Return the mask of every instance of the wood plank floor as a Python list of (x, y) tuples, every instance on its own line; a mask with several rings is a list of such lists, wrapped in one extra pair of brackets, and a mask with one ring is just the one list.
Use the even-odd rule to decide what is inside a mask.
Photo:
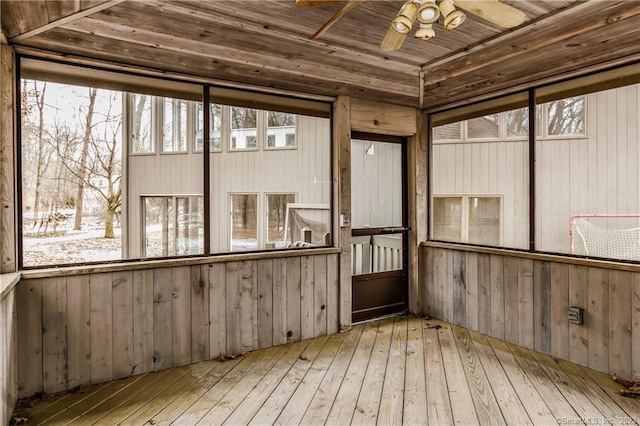
[(131, 425), (254, 424), (432, 424), (543, 425), (584, 423), (590, 425), (620, 424), (627, 425), (640, 423), (640, 400), (619, 396), (619, 386), (606, 375), (442, 322), (406, 316), (400, 316), (356, 325), (348, 332), (255, 351), (243, 357), (225, 362), (209, 361), (84, 388), (72, 393), (52, 395), (16, 412), (16, 416), (29, 418), (29, 424)]

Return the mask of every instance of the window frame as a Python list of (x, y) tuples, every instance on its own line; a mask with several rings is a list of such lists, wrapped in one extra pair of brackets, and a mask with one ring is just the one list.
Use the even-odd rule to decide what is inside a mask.
[[(264, 212), (261, 216), (259, 213), (259, 217), (263, 217), (265, 221), (264, 226), (264, 236), (263, 234), (264, 242), (264, 247), (268, 249), (267, 247), (267, 243), (272, 242), (269, 238), (269, 223), (270, 225), (269, 218), (270, 209), (269, 204), (269, 197), (273, 195), (293, 195), (293, 205), (297, 204), (298, 197), (298, 193), (289, 191), (290, 192), (281, 191), (283, 192), (269, 191), (264, 193)], [(285, 244), (286, 249), (286, 242), (285, 238), (287, 222), (288, 203), (285, 207), (284, 215), (283, 232), (283, 241)]]
[[(262, 131), (261, 120), (261, 114), (262, 110), (255, 108), (233, 105), (229, 105), (229, 111), (228, 124), (229, 122), (228, 141), (227, 152), (246, 152), (259, 151), (261, 147), (261, 135)], [(256, 114), (256, 127), (252, 128), (245, 128), (233, 129), (233, 108), (241, 108), (254, 110)], [(247, 135), (248, 136), (255, 136), (256, 142), (256, 147), (250, 147), (238, 148), (232, 147), (232, 143), (234, 136), (233, 134), (234, 130), (246, 130), (244, 129), (255, 130), (255, 135)], [(244, 140), (246, 141), (246, 135)]]
[[(584, 256), (575, 255), (562, 251), (542, 251), (536, 247), (537, 227), (544, 223), (539, 220), (540, 212), (536, 210), (536, 200), (540, 192), (536, 190), (536, 154), (538, 142), (555, 141), (588, 141), (596, 136), (591, 134), (595, 123), (590, 122), (594, 105), (589, 102), (590, 95), (614, 89), (640, 85), (640, 63), (627, 63), (619, 66), (571, 77), (541, 85), (533, 85), (521, 91), (508, 93), (494, 98), (480, 97), (473, 99), (468, 99), (463, 103), (442, 106), (426, 111), (428, 122), (427, 131), (429, 172), (428, 176), (429, 212), (428, 241), (436, 241), (433, 236), (433, 211), (432, 198), (440, 194), (433, 193), (434, 165), (433, 150), (435, 146), (453, 142), (434, 139), (434, 129), (439, 126), (462, 121), (496, 111), (503, 112), (520, 108), (525, 105), (529, 112), (529, 127), (527, 137), (522, 139), (528, 144), (529, 160), (524, 165), (529, 176), (529, 185), (523, 196), (528, 197), (529, 214), (527, 219), (529, 236), (528, 248), (495, 247), (499, 250), (542, 254), (570, 258), (584, 258)], [(542, 106), (556, 100), (577, 97), (584, 96), (583, 112), (583, 132), (579, 134), (563, 135), (548, 135), (548, 111)], [(640, 260), (631, 261), (612, 258), (601, 258), (593, 260), (611, 262), (624, 266), (624, 264), (640, 264)], [(475, 247), (484, 247), (479, 244), (444, 242)], [(542, 120), (535, 120), (539, 110)], [(503, 139), (512, 141), (513, 137)], [(503, 212), (505, 207), (503, 200)]]
[[(460, 241), (435, 240), (438, 241), (485, 246), (489, 245), (472, 242), (469, 242), (469, 217), (469, 200), (472, 198), (497, 198), (499, 201), (499, 242), (497, 246), (502, 247), (504, 239), (504, 194), (485, 193), (481, 194), (465, 193), (438, 193), (430, 195), (432, 206), (436, 205), (434, 200), (438, 198), (459, 198), (461, 204)], [(430, 235), (434, 235), (435, 223), (435, 208), (431, 208), (431, 220)]]
[[(294, 150), (298, 149), (298, 119), (297, 115), (293, 114), (295, 122), (293, 126), (286, 126), (270, 127), (268, 124), (269, 112), (281, 112), (277, 111), (265, 110), (265, 138), (263, 146), (263, 150), (267, 151), (290, 150)], [(276, 146), (270, 147), (268, 141), (270, 128), (286, 128), (289, 127), (293, 127), (294, 131), (293, 133), (294, 137), (294, 146), (286, 146), (286, 137), (290, 134), (285, 133), (285, 146)]]
[[(260, 250), (263, 243), (261, 245), (261, 236), (262, 230), (260, 218), (261, 206), (260, 193), (251, 191), (247, 192), (233, 191), (228, 193), (228, 209), (227, 209), (229, 216), (228, 229), (229, 233), (228, 248), (228, 253), (242, 253), (252, 251)], [(256, 202), (256, 213), (255, 217), (256, 221), (256, 249), (242, 250), (233, 251), (233, 233), (234, 223), (233, 197), (238, 195), (251, 196), (251, 195), (255, 196)]]
[[(124, 146), (122, 164), (123, 172), (122, 181), (126, 184), (130, 158), (139, 157), (200, 153), (204, 150), (195, 150), (196, 109), (197, 95), (208, 105), (213, 99), (224, 108), (251, 106), (259, 114), (266, 110), (284, 111), (325, 120), (324, 125), (332, 126), (332, 99), (322, 96), (301, 98), (291, 94), (272, 94), (244, 89), (217, 86), (215, 82), (206, 81), (196, 82), (178, 77), (159, 77), (137, 72), (135, 68), (124, 70), (106, 63), (94, 62), (84, 65), (61, 60), (32, 57), (18, 53), (15, 58), (20, 66), (16, 82), (26, 79), (76, 85), (120, 92), (122, 97), (123, 117), (122, 134)], [(150, 134), (149, 150), (134, 152), (131, 141), (132, 128), (131, 113), (131, 93), (150, 97), (149, 125), (151, 132), (155, 132), (160, 125), (159, 115), (164, 112), (156, 104), (166, 97), (187, 102), (187, 131), (184, 151), (164, 151), (161, 146), (162, 142), (158, 135)], [(142, 230), (127, 241), (123, 234), (122, 254), (117, 258), (72, 264), (60, 263), (43, 263), (25, 267), (23, 263), (24, 248), (22, 230), (24, 205), (20, 197), (15, 206), (21, 211), (17, 218), (16, 237), (16, 267), (21, 270), (32, 270), (62, 266), (118, 264), (148, 261), (137, 253), (129, 257), (129, 250), (138, 250), (135, 241), (144, 239)], [(136, 193), (134, 198), (127, 200), (128, 196), (123, 196), (123, 214), (127, 206), (145, 202), (141, 197), (168, 196), (182, 198), (185, 194)], [(318, 142), (323, 151), (327, 150), (329, 159), (333, 158), (334, 147), (330, 139), (322, 136)], [(205, 160), (203, 183), (205, 189), (210, 185), (209, 173), (213, 165)], [(263, 150), (261, 144), (265, 136), (257, 125), (256, 147), (248, 150)], [(223, 250), (214, 252), (205, 249), (204, 257), (237, 254)], [(221, 121), (221, 152), (225, 144), (225, 122), (224, 117)], [(192, 254), (168, 255), (167, 262), (186, 257), (194, 257)], [(213, 197), (214, 191), (210, 188), (207, 194), (186, 194), (186, 196)], [(328, 225), (332, 233), (334, 228), (334, 215), (331, 213)], [(143, 226), (132, 219), (130, 231), (136, 232), (134, 228)], [(333, 200), (334, 186), (332, 180), (329, 190), (329, 198)], [(15, 110), (16, 118), (20, 116), (19, 100)], [(16, 123), (18, 137), (20, 135), (21, 122)], [(21, 157), (17, 160), (19, 169), (24, 166)], [(327, 246), (317, 246), (316, 250), (327, 250)], [(16, 83), (19, 98), (21, 84)], [(274, 193), (292, 193), (292, 191), (274, 191)], [(19, 181), (21, 170), (17, 170), (16, 175)], [(205, 228), (211, 228), (211, 223), (206, 223)], [(140, 240), (140, 251), (145, 243)], [(136, 216), (142, 215), (142, 206)], [(16, 143), (21, 144), (22, 139), (18, 138)], [(328, 172), (334, 171), (329, 164)], [(204, 203), (205, 210), (210, 203)], [(256, 255), (253, 250), (247, 254)], [(261, 196), (256, 199), (261, 204)], [(213, 220), (209, 213), (208, 220)], [(123, 216), (123, 221), (130, 221)], [(261, 221), (258, 217), (258, 227)], [(223, 202), (221, 196), (218, 201)]]
[(552, 101), (535, 105), (541, 109), (541, 122), (536, 124), (536, 129), (540, 132), (540, 136), (536, 135), (534, 139), (542, 141), (567, 140), (572, 139), (589, 139), (588, 130), (588, 121), (589, 117), (588, 112), (588, 94), (579, 95), (583, 97), (583, 133), (579, 134), (554, 135), (550, 135), (548, 131), (549, 119), (549, 106)]

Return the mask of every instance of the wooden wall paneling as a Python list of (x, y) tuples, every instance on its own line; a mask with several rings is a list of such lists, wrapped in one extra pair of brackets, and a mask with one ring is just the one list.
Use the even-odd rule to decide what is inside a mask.
[(173, 336), (172, 340), (173, 348), (173, 366), (184, 365), (191, 363), (191, 347), (192, 349), (191, 336), (191, 269), (189, 266), (180, 266), (172, 268), (173, 285), (172, 300), (172, 312), (173, 323), (172, 328)]
[(226, 308), (228, 303), (227, 288), (227, 268), (225, 263), (216, 263), (208, 265), (210, 281), (209, 286), (209, 304), (210, 326), (209, 325), (210, 341), (209, 347), (210, 353), (210, 358), (214, 359), (222, 354), (226, 354), (227, 342), (227, 321)]
[(466, 327), (478, 331), (478, 304), (479, 300), (478, 289), (478, 253), (467, 252), (465, 258), (465, 276), (464, 274), (466, 291)]
[(451, 321), (455, 324), (464, 327), (466, 326), (466, 303), (467, 299), (466, 288), (466, 253), (462, 251), (452, 251), (452, 273), (451, 288), (452, 294), (452, 304)]
[(327, 320), (327, 333), (331, 334), (339, 332), (339, 284), (338, 257), (335, 255), (329, 255), (327, 258), (327, 295), (326, 300)]
[(209, 359), (210, 349), (210, 334), (209, 325), (210, 321), (209, 306), (209, 293), (210, 281), (208, 265), (195, 265), (190, 267), (191, 310), (191, 362), (197, 362)]
[(479, 253), (477, 259), (477, 318), (477, 329), (480, 333), (489, 334), (491, 329), (491, 272), (491, 256), (485, 253)]
[(444, 289), (446, 277), (445, 276), (445, 250), (439, 249), (430, 249), (433, 253), (433, 268), (431, 288), (433, 292), (432, 302), (433, 304), (433, 318), (444, 319)]
[(442, 259), (443, 263), (442, 275), (440, 279), (442, 283), (442, 293), (443, 319), (449, 322), (453, 322), (453, 256), (454, 252), (450, 250), (444, 250)]
[(249, 351), (258, 346), (257, 327), (258, 316), (257, 313), (257, 261), (241, 261), (242, 268), (241, 279), (241, 343), (243, 351)]
[(44, 278), (42, 284), (43, 309), (42, 318), (43, 329), (42, 337), (43, 349), (42, 353), (43, 361), (43, 390), (47, 393), (54, 393), (67, 389), (67, 348), (66, 281), (66, 277)]
[(5, 273), (17, 271), (16, 242), (15, 184), (15, 171), (14, 167), (15, 155), (15, 131), (14, 122), (15, 118), (14, 111), (15, 102), (14, 83), (14, 52), (12, 47), (2, 44), (0, 48), (0, 73), (2, 77), (0, 81), (0, 204), (0, 212), (0, 272)]
[(634, 273), (632, 281), (632, 372), (633, 378), (640, 380), (640, 273)]
[(609, 371), (615, 372), (621, 377), (632, 377), (632, 337), (631, 298), (632, 272), (609, 270)]
[(9, 371), (6, 378), (10, 384), (10, 388), (7, 393), (9, 400), (8, 407), (14, 407), (18, 400), (18, 388), (19, 384), (18, 379), (18, 372), (17, 359), (18, 355), (17, 332), (18, 327), (17, 316), (17, 294), (15, 290), (4, 300), (9, 299), (8, 304), (11, 308), (12, 312), (8, 319), (13, 323), (9, 327), (9, 331), (11, 338), (6, 342), (10, 342), (11, 347), (8, 351), (10, 359), (9, 360)]
[(0, 421), (3, 424), (10, 424), (10, 420), (17, 400), (18, 387), (17, 376), (17, 347), (16, 322), (17, 318), (16, 307), (16, 293), (15, 288), (0, 296)]
[(505, 338), (505, 296), (504, 261), (503, 257), (495, 255), (490, 255), (491, 297), (491, 336), (504, 340)]
[(91, 383), (99, 383), (111, 380), (113, 379), (113, 350), (112, 331), (113, 327), (112, 308), (112, 273), (89, 274), (90, 296), (90, 326), (91, 348)]
[(301, 339), (305, 339), (313, 337), (314, 329), (315, 312), (314, 307), (314, 288), (315, 284), (314, 279), (314, 266), (315, 258), (310, 256), (304, 256), (301, 258), (300, 277), (300, 313)]
[[(587, 321), (581, 325), (569, 323), (569, 360), (577, 364), (585, 366), (589, 365), (589, 329), (590, 325)], [(587, 268), (583, 266), (573, 265), (569, 265), (569, 306), (582, 308), (586, 311), (588, 307), (588, 285)]]
[(589, 367), (599, 371), (608, 371), (609, 365), (609, 282), (608, 271), (601, 268), (589, 267), (587, 272), (588, 280), (588, 298), (589, 304), (586, 313), (586, 320), (589, 325)]
[(419, 271), (420, 275), (420, 284), (423, 288), (421, 294), (423, 299), (421, 303), (423, 308), (422, 311), (417, 312), (429, 316), (433, 316), (433, 273), (432, 275), (434, 261), (433, 258), (433, 250), (423, 246), (420, 251)]
[(417, 126), (416, 110), (413, 108), (367, 101), (354, 98), (351, 101), (351, 127), (353, 130), (373, 133), (404, 136), (411, 136), (416, 134)]
[(301, 258), (298, 257), (286, 258), (286, 272), (287, 320), (287, 335), (288, 341), (296, 341), (301, 340)]
[(504, 338), (507, 342), (519, 344), (519, 263), (517, 258), (509, 257), (503, 258), (504, 268), (504, 320), (505, 336)]
[(428, 188), (426, 184), (428, 175), (428, 142), (427, 135), (428, 129), (427, 116), (421, 110), (416, 110), (416, 134), (408, 138), (407, 161), (408, 211), (410, 232), (408, 236), (409, 276), (409, 308), (411, 312), (420, 313), (425, 311), (423, 292), (426, 288), (421, 283), (421, 270), (424, 251), (420, 248), (420, 243), (427, 240), (428, 218), (427, 202), (428, 198)]
[[(273, 345), (279, 345), (287, 342), (287, 271), (286, 267), (287, 263), (285, 258), (272, 259), (272, 324), (273, 330), (272, 335), (273, 341)], [(336, 313), (338, 306), (333, 306)]]
[(435, 318), (442, 319), (443, 317), (443, 297), (442, 293), (443, 285), (443, 260), (444, 250), (432, 248), (428, 248), (429, 252), (431, 253), (432, 261), (430, 268), (427, 272), (427, 276), (432, 280), (429, 286), (430, 292), (429, 297), (432, 310), (429, 314)]
[(133, 356), (134, 368), (133, 373), (138, 374), (154, 370), (154, 284), (153, 279), (154, 275), (154, 271), (150, 269), (138, 270), (133, 272), (133, 314), (134, 322), (133, 326), (134, 340)]
[(115, 272), (112, 274), (113, 322), (113, 374), (115, 379), (127, 377), (133, 373), (134, 369), (134, 316), (133, 307), (134, 303), (133, 292), (133, 272), (129, 271)]
[(43, 373), (42, 358), (42, 315), (43, 311), (42, 302), (42, 279), (22, 280), (16, 287), (17, 294), (18, 360), (18, 394), (20, 398), (28, 397), (42, 390), (42, 377)]
[(314, 256), (314, 264), (313, 275), (314, 279), (313, 296), (313, 309), (312, 313), (314, 317), (314, 326), (313, 333), (314, 337), (327, 334), (327, 308), (328, 304), (327, 297), (327, 256), (323, 255), (321, 256)]
[(518, 261), (518, 318), (519, 316), (518, 326), (519, 344), (530, 349), (534, 348), (534, 332), (535, 324), (534, 320), (533, 269), (533, 260), (520, 258)]
[(227, 289), (226, 312), (226, 349), (225, 353), (236, 353), (241, 352), (242, 343), (241, 338), (241, 300), (242, 294), (241, 281), (242, 267), (241, 262), (228, 262), (226, 265), (226, 283)]
[(533, 311), (534, 317), (533, 340), (533, 349), (540, 352), (547, 354), (551, 352), (551, 277), (550, 263), (546, 261), (534, 261), (533, 294)]
[(7, 365), (10, 354), (8, 352), (8, 346), (6, 343), (8, 331), (8, 325), (6, 319), (6, 311), (8, 311), (8, 307), (6, 305), (6, 299), (3, 294), (0, 298), (0, 421), (3, 424), (7, 424), (10, 417), (9, 413), (5, 414), (9, 409), (8, 399), (7, 395), (9, 387), (7, 380), (8, 372)]
[[(339, 312), (340, 330), (348, 329), (351, 325), (352, 307), (351, 260), (351, 226), (340, 227), (340, 215), (349, 219), (351, 215), (351, 159), (350, 155), (351, 135), (351, 99), (347, 96), (338, 96), (333, 105), (333, 144), (332, 148), (333, 162), (333, 182), (334, 192), (333, 203), (335, 235), (334, 244), (341, 249), (339, 261), (339, 298), (340, 308)], [(287, 313), (291, 314), (289, 308)]]
[(257, 261), (258, 275), (258, 290), (257, 294), (258, 302), (258, 347), (263, 348), (272, 346), (274, 341), (274, 323), (273, 319), (274, 307), (274, 261), (271, 259), (262, 259)]
[(173, 309), (172, 305), (173, 297), (173, 274), (171, 268), (159, 268), (153, 270), (153, 283), (154, 287), (153, 330), (154, 358), (154, 369), (155, 371), (169, 368), (173, 366)]
[(9, 293), (6, 298), (3, 294), (0, 297), (0, 421), (3, 424), (8, 424), (10, 419), (8, 394), (10, 386), (8, 382), (8, 367), (10, 355), (9, 352), (9, 346), (7, 343), (8, 335), (10, 331), (9, 326), (11, 325), (7, 320), (7, 312), (9, 311), (8, 300)]
[(568, 314), (569, 292), (569, 282), (568, 265), (553, 262), (550, 266), (552, 295), (551, 302), (551, 326), (552, 330), (551, 341), (551, 355), (557, 357), (564, 359), (568, 359), (569, 355), (569, 333)]
[(86, 385), (91, 383), (91, 355), (90, 300), (90, 284), (88, 275), (67, 276), (66, 280), (67, 316), (67, 332), (68, 388), (71, 389), (81, 385)]

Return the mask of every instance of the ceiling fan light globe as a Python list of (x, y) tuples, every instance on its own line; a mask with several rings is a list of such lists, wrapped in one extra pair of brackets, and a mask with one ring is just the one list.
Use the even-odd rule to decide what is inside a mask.
[(401, 34), (407, 34), (411, 31), (412, 23), (411, 19), (401, 15), (396, 17), (392, 22), (392, 26), (394, 30)]
[(458, 10), (454, 10), (454, 11), (447, 15), (444, 22), (444, 26), (446, 30), (451, 30), (455, 29), (461, 25), (466, 19), (466, 15), (462, 12)]
[(429, 24), (434, 22), (438, 19), (440, 15), (440, 11), (438, 7), (435, 2), (428, 1), (423, 3), (418, 10), (417, 20), (421, 23), (425, 24)]
[(435, 32), (433, 28), (432, 24), (420, 24), (420, 26), (418, 30), (416, 30), (415, 37), (415, 38), (422, 39), (430, 39), (435, 37)]

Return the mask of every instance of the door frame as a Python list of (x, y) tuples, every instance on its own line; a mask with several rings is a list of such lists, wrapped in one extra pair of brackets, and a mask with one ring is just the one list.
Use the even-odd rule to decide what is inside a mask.
[[(399, 310), (390, 309), (394, 312), (386, 312), (383, 306), (381, 309), (371, 308), (372, 313), (371, 318), (382, 315), (394, 313), (400, 313), (408, 311), (409, 307), (409, 287), (410, 275), (409, 266), (410, 262), (409, 255), (409, 230), (408, 193), (408, 138), (399, 136), (352, 131), (350, 141), (350, 150), (351, 148), (351, 141), (355, 139), (360, 140), (390, 143), (401, 144), (401, 161), (402, 207), (401, 211), (402, 219), (402, 231), (396, 233), (402, 233), (402, 268), (401, 272), (402, 276), (402, 305)], [(352, 302), (354, 297), (353, 292), (354, 282), (358, 282), (374, 280), (376, 275), (382, 278), (389, 275), (389, 272), (374, 273), (357, 275), (351, 274), (351, 280)], [(352, 228), (350, 237), (362, 235), (378, 235), (388, 233), (382, 230), (385, 228)], [(352, 322), (365, 320), (361, 318), (354, 318), (353, 305), (352, 306)]]

